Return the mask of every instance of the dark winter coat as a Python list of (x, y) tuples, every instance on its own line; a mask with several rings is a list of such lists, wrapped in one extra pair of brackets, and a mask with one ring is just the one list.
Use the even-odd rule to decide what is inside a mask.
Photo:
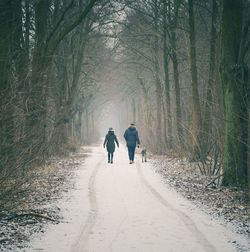
[(130, 126), (125, 132), (124, 135), (124, 137), (127, 143), (127, 147), (136, 147), (137, 144), (140, 144), (139, 135), (138, 137), (138, 132), (135, 127)]
[(108, 131), (108, 133), (105, 138), (104, 145), (105, 148), (105, 144), (108, 152), (114, 152), (115, 150), (115, 141), (117, 145), (119, 148), (119, 144), (116, 136), (113, 131)]

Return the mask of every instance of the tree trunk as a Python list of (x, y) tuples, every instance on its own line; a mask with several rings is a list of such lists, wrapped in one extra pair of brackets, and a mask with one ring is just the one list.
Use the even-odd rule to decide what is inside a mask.
[(15, 1), (9, 1), (3, 0), (0, 4), (0, 139), (1, 137), (0, 146), (0, 172), (6, 170), (14, 164), (16, 158), (16, 154), (14, 149), (15, 135), (15, 122), (14, 124), (15, 116), (16, 94), (17, 91), (16, 84), (13, 77), (13, 65), (15, 59), (20, 52), (21, 44), (21, 37), (20, 30), (17, 19), (21, 19), (20, 15), (21, 11), (20, 3), (16, 3)]
[(211, 137), (212, 119), (211, 112), (212, 114), (213, 94), (215, 80), (216, 60), (216, 47), (217, 43), (216, 24), (217, 20), (218, 12), (217, 0), (212, 0), (212, 13), (211, 28), (210, 49), (209, 75), (208, 81), (207, 92), (205, 102), (205, 111), (203, 121), (202, 148), (202, 154), (201, 156), (205, 158), (207, 154), (207, 152), (210, 147), (211, 142), (209, 140)]
[(171, 36), (172, 56), (172, 60), (174, 77), (175, 95), (175, 117), (176, 121), (177, 137), (178, 143), (181, 148), (182, 148), (182, 139), (183, 135), (181, 121), (181, 110), (180, 91), (179, 73), (178, 66), (178, 61), (176, 49), (176, 32), (175, 30), (171, 32)]
[(77, 115), (77, 119), (76, 130), (77, 140), (79, 144), (82, 144), (82, 118), (83, 114), (82, 111), (80, 111), (76, 114), (79, 114)]
[(166, 133), (166, 143), (167, 147), (171, 149), (172, 147), (172, 119), (171, 110), (170, 91), (169, 72), (169, 51), (167, 45), (167, 1), (165, 0), (164, 3), (163, 23), (163, 51), (164, 65), (165, 89), (166, 109), (166, 113), (165, 111), (166, 116), (165, 120), (166, 126), (165, 135)]
[(152, 125), (151, 114), (149, 102), (149, 98), (148, 91), (143, 80), (143, 79), (140, 78), (139, 81), (139, 83), (142, 89), (143, 97), (143, 102), (145, 110), (145, 116), (146, 132), (147, 132), (145, 137), (147, 145), (154, 149), (156, 148), (156, 144), (155, 141), (152, 141), (152, 137), (151, 136), (155, 135), (153, 134)]
[(236, 1), (232, 0), (223, 0), (222, 31), (222, 36), (221, 75), (223, 85), (225, 112), (224, 110), (225, 118), (224, 145), (224, 155), (223, 166), (224, 170), (223, 185), (238, 185), (246, 182), (246, 172), (245, 147), (245, 126), (247, 117), (245, 114), (246, 109), (243, 107), (245, 106), (243, 98), (245, 89), (242, 73), (242, 68), (238, 61), (241, 39), (238, 32), (242, 30), (242, 23), (243, 1), (241, 0)]
[(135, 123), (136, 125), (137, 122), (136, 118), (137, 120), (137, 118), (136, 103), (134, 98), (132, 98), (132, 113), (133, 123)]
[(176, 32), (177, 28), (178, 16), (180, 4), (181, 1), (177, 0), (172, 3), (168, 0), (168, 18), (170, 26), (169, 38), (170, 42), (171, 50), (171, 57), (173, 68), (174, 86), (175, 92), (174, 96), (175, 108), (173, 119), (174, 118), (175, 125), (177, 137), (177, 145), (181, 150), (183, 147), (183, 139), (182, 120), (181, 109), (180, 92), (179, 69), (179, 64), (177, 54), (177, 39)]
[(86, 108), (85, 116), (86, 134), (86, 144), (90, 144), (90, 138), (91, 140), (90, 131), (89, 126), (90, 128), (89, 121), (89, 110), (87, 106)]
[(158, 145), (157, 143), (156, 153), (161, 154), (163, 150), (162, 137), (162, 90), (161, 83), (159, 75), (160, 75), (159, 62), (159, 48), (158, 27), (158, 21), (159, 17), (158, 8), (158, 1), (154, 0), (154, 33), (155, 31), (154, 39), (154, 43), (153, 47), (154, 51), (154, 73), (156, 89), (156, 110), (157, 108), (156, 115), (157, 119), (156, 130), (156, 134)]
[(26, 133), (27, 137), (26, 142), (29, 147), (29, 152), (31, 155), (30, 159), (35, 162), (40, 163), (44, 158), (46, 147), (46, 93), (45, 95), (46, 90), (48, 71), (52, 62), (52, 58), (45, 55), (45, 42), (47, 30), (47, 26), (49, 10), (49, 0), (44, 0), (37, 3), (35, 10), (35, 44), (33, 60), (32, 65), (32, 70), (31, 83), (27, 99), (27, 109), (26, 113), (27, 115)]
[[(22, 5), (21, 1), (8, 0), (10, 1), (1, 1), (0, 6), (0, 79), (0, 136), (1, 140), (0, 147), (0, 171), (2, 166), (10, 173), (12, 169), (9, 168), (13, 166), (17, 176), (18, 168), (24, 165), (22, 162), (26, 162), (24, 156), (25, 150), (23, 144), (24, 132), (24, 94), (26, 91), (24, 87), (27, 80), (27, 75), (29, 67), (28, 54), (26, 51), (24, 36), (27, 31), (27, 29), (24, 34), (22, 22), (26, 12), (22, 10)], [(28, 5), (28, 1), (24, 4)], [(24, 19), (28, 22), (28, 18)]]
[[(250, 101), (248, 100), (248, 146), (247, 144), (248, 148), (248, 152), (247, 150), (248, 155), (247, 160), (248, 167), (247, 171), (248, 177), (248, 199), (250, 199), (250, 146), (249, 148), (250, 140)], [(247, 98), (249, 99), (250, 97)], [(249, 93), (248, 95), (250, 95)]]
[[(1, 78), (0, 89), (2, 98), (4, 98), (3, 94), (7, 92), (7, 90), (9, 87), (10, 74), (11, 66), (11, 35), (12, 35), (10, 31), (12, 25), (11, 24), (11, 18), (12, 16), (11, 9), (9, 6), (9, 0), (3, 0), (0, 4), (0, 60), (0, 74)], [(0, 100), (3, 101), (2, 99)]]
[(196, 42), (195, 33), (194, 12), (193, 0), (188, 0), (189, 22), (189, 26), (190, 30), (189, 34), (190, 44), (190, 61), (191, 69), (190, 67), (191, 75), (192, 97), (192, 145), (193, 155), (192, 160), (196, 160), (200, 158), (201, 150), (201, 116), (200, 105), (198, 87), (197, 71), (196, 60), (196, 48), (195, 44)]

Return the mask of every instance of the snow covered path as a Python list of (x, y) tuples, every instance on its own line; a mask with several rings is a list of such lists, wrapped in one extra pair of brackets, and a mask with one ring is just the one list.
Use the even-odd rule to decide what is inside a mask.
[(247, 249), (249, 242), (242, 237), (233, 233), (214, 221), (198, 209), (190, 202), (186, 200), (162, 182), (159, 176), (150, 169), (150, 162), (142, 164), (138, 155), (135, 164), (129, 165), (126, 149), (123, 145), (115, 151), (114, 164), (108, 164), (106, 158), (106, 151), (100, 146), (92, 147), (92, 151), (78, 172), (76, 187), (70, 194), (67, 201), (60, 206), (63, 211), (66, 221), (56, 226), (51, 226), (43, 237), (36, 238), (30, 247), (30, 251), (40, 250), (57, 252), (62, 251), (78, 252), (85, 251), (104, 252), (108, 251), (119, 252), (136, 251), (140, 252), (193, 251), (236, 251), (232, 242), (236, 242)]

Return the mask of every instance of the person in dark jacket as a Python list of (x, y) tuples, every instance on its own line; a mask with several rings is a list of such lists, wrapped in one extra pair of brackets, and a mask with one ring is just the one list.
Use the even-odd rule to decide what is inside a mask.
[(124, 136), (125, 139), (127, 144), (129, 158), (130, 164), (134, 163), (135, 150), (136, 146), (137, 145), (139, 149), (140, 142), (138, 134), (138, 130), (137, 132), (135, 125), (132, 123), (131, 123), (128, 129), (125, 131)]
[(105, 149), (105, 145), (108, 153), (108, 163), (113, 163), (113, 157), (115, 149), (115, 144), (116, 142), (118, 149), (119, 147), (119, 143), (115, 134), (114, 135), (114, 131), (113, 128), (109, 128), (108, 134), (106, 134), (106, 135), (103, 146)]

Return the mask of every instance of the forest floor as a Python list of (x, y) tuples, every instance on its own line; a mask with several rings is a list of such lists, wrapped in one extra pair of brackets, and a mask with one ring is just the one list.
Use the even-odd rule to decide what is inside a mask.
[[(28, 246), (32, 243), (31, 239), (39, 237), (46, 233), (50, 230), (53, 234), (53, 229), (57, 229), (58, 224), (63, 225), (64, 232), (68, 227), (68, 222), (74, 222), (72, 234), (66, 236), (69, 240), (76, 236), (79, 231), (76, 227), (82, 220), (78, 218), (81, 216), (86, 221), (90, 203), (80, 200), (89, 197), (85, 189), (86, 196), (76, 192), (81, 192), (83, 184), (91, 183), (93, 169), (88, 169), (92, 167), (94, 161), (105, 153), (98, 153), (98, 158), (88, 158), (92, 155), (93, 147), (83, 147), (80, 152), (73, 154), (66, 158), (54, 158), (49, 161), (45, 167), (42, 167), (34, 172), (31, 171), (24, 179), (18, 179), (18, 186), (14, 194), (10, 194), (9, 200), (10, 204), (0, 208), (0, 251), (28, 251)], [(221, 222), (226, 226), (250, 240), (250, 209), (245, 197), (245, 193), (235, 188), (216, 187), (212, 184), (208, 186), (212, 179), (200, 175), (198, 167), (193, 163), (189, 163), (186, 159), (171, 158), (164, 156), (151, 156), (146, 167), (159, 175), (160, 179), (169, 187), (169, 186), (185, 197), (188, 201), (192, 201), (196, 206), (206, 212), (212, 218)], [(239, 245), (237, 240), (230, 242), (235, 243), (236, 251), (248, 251)], [(35, 250), (50, 251), (40, 246), (39, 240), (35, 246)], [(5, 189), (15, 183), (13, 178), (6, 182)], [(0, 199), (0, 206), (3, 206), (3, 199)], [(142, 166), (136, 168), (143, 171)], [(138, 156), (137, 164), (139, 165), (140, 161)], [(86, 207), (85, 213), (81, 212)], [(123, 167), (121, 171), (127, 171)], [(131, 169), (131, 175), (135, 175)], [(122, 177), (128, 173), (124, 173)], [(52, 244), (55, 238), (53, 237)], [(51, 249), (51, 251), (58, 251)]]
[[(86, 155), (80, 155), (74, 154), (69, 157), (61, 158), (53, 157), (45, 166), (39, 167), (29, 172), (22, 178), (9, 178), (1, 186), (2, 192), (7, 190), (7, 197), (0, 199), (0, 251), (26, 251), (26, 247), (29, 242), (31, 237), (37, 234), (46, 232), (46, 228), (49, 224), (56, 225), (64, 221), (63, 218), (60, 206), (60, 201), (67, 201), (69, 196), (68, 192), (69, 192), (74, 188), (76, 172), (80, 164), (84, 162)], [(9, 189), (13, 186), (13, 190)]]
[(219, 186), (215, 183), (212, 183), (217, 176), (202, 176), (197, 164), (188, 162), (186, 159), (172, 158), (165, 156), (152, 156), (151, 161), (156, 172), (160, 174), (163, 178), (163, 181), (196, 205), (210, 215), (217, 219), (221, 219), (225, 224), (229, 224), (235, 229), (237, 233), (244, 234), (250, 239), (250, 203), (247, 197), (247, 191), (234, 187), (227, 187)]

